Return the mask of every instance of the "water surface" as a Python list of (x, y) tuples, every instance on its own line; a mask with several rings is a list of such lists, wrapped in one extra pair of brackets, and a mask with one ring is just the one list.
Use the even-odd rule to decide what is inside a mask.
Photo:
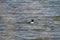
[[(60, 0), (0, 0), (0, 39), (3, 40), (59, 40), (60, 38), (60, 10), (59, 12), (60, 8)], [(33, 24), (24, 23), (30, 21), (32, 19), (36, 20), (34, 21), (36, 22), (38, 22)]]

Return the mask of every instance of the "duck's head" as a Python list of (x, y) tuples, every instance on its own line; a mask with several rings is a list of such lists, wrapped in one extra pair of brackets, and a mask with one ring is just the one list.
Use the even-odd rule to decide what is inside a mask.
[(31, 19), (31, 22), (34, 22), (34, 19)]

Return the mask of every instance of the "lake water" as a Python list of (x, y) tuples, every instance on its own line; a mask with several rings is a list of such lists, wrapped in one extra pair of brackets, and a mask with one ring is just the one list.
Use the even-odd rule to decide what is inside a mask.
[[(60, 40), (60, 0), (0, 0), (0, 40)], [(30, 24), (26, 22), (31, 21), (31, 19), (34, 19), (35, 23), (34, 24)]]

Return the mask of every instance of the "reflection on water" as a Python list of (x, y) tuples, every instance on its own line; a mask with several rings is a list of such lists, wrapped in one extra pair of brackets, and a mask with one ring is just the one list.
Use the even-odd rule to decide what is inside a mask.
[[(59, 12), (60, 8), (60, 1), (58, 0), (0, 0), (0, 39), (3, 40), (59, 40), (60, 38), (60, 10)], [(32, 20), (30, 19), (34, 19), (35, 23), (34, 24), (26, 23), (28, 22)]]

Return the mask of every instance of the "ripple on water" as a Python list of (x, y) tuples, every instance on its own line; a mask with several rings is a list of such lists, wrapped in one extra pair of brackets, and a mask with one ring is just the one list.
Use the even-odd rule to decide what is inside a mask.
[(49, 40), (49, 38), (43, 38), (39, 37), (35, 39), (33, 40)]
[[(7, 40), (5, 39), (10, 40), (8, 39), (13, 40), (15, 39), (16, 40), (50, 40), (50, 38), (59, 38), (60, 34), (60, 17), (59, 8), (59, 4), (58, 3), (60, 2), (55, 2), (58, 0), (52, 0), (54, 1), (50, 0), (46, 1), (48, 0), (17, 0), (19, 1), (15, 0), (4, 0), (6, 1), (0, 0), (0, 14), (1, 12), (0, 21), (0, 28), (1, 40), (3, 39)], [(32, 19), (36, 20), (34, 21), (38, 23), (35, 24), (32, 24), (26, 23)], [(11, 39), (10, 38), (11, 36)]]

